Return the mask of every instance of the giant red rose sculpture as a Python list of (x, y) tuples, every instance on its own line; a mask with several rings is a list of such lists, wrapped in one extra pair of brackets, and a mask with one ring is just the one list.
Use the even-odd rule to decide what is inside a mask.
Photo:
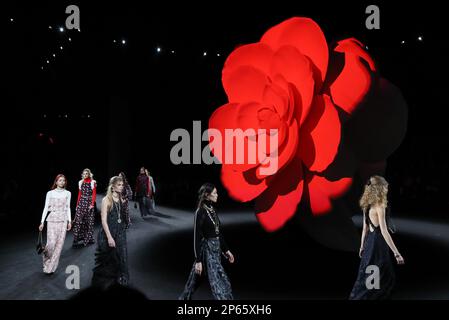
[[(275, 130), (277, 141), (275, 148), (264, 150), (265, 158), (260, 161), (250, 162), (247, 147), (243, 163), (229, 163), (225, 161), (227, 152), (235, 155), (237, 147), (224, 141), (215, 141), (211, 135), (209, 140), (212, 153), (222, 164), (222, 182), (231, 197), (242, 202), (255, 200), (255, 208), (258, 220), (267, 231), (274, 231), (280, 228), (294, 215), (301, 200), (307, 201), (313, 214), (317, 215), (329, 212), (332, 208), (331, 200), (344, 194), (351, 185), (352, 179), (349, 175), (330, 180), (323, 173), (335, 159), (341, 142), (342, 126), (338, 110), (349, 115), (356, 111), (373, 86), (376, 69), (373, 61), (361, 43), (354, 39), (341, 40), (330, 53), (324, 34), (319, 26), (310, 18), (291, 18), (268, 30), (257, 43), (240, 46), (228, 56), (222, 72), (222, 82), (229, 102), (216, 110), (210, 117), (208, 129), (216, 129), (224, 138), (227, 130), (254, 130), (255, 134), (245, 136), (246, 143), (268, 137), (271, 128)], [(267, 174), (262, 170), (272, 157), (276, 157), (277, 169)], [(344, 56), (344, 63), (330, 63), (329, 55), (335, 53)]]

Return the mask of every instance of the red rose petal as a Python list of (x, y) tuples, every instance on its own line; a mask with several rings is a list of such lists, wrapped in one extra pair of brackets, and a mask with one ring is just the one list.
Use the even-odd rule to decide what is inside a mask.
[[(256, 176), (261, 179), (269, 175), (274, 175), (291, 161), (297, 153), (298, 143), (299, 138), (298, 135), (298, 127), (296, 121), (293, 121), (292, 125), (288, 129), (288, 135), (285, 137), (286, 141), (285, 146), (279, 147), (278, 151), (266, 158), (263, 164), (258, 167), (256, 171)], [(263, 168), (270, 168), (268, 173), (261, 171), (267, 171)], [(282, 138), (282, 135), (279, 139), (279, 142)], [(282, 133), (279, 131), (279, 135)]]
[(289, 103), (288, 99), (289, 99), (288, 93), (279, 86), (274, 83), (266, 86), (264, 90), (263, 97), (263, 103), (269, 106), (273, 106), (279, 115), (282, 120), (288, 121), (288, 109)]
[(256, 131), (254, 135), (257, 135), (257, 130), (261, 127), (258, 118), (258, 112), (264, 107), (256, 102), (250, 102), (248, 103), (243, 103), (239, 105), (238, 110), (237, 117), (237, 122), (234, 124), (235, 128), (239, 128), (245, 131), (245, 130), (252, 129)]
[(319, 86), (324, 81), (326, 74), (328, 62), (328, 46), (324, 34), (320, 28), (312, 19), (295, 17), (283, 22), (269, 29), (262, 37), (260, 42), (270, 45), (273, 50), (276, 50), (285, 45), (291, 45), (295, 47), (304, 55), (310, 58), (316, 68), (314, 71), (316, 75), (315, 80)]
[(273, 54), (273, 50), (268, 45), (261, 43), (253, 43), (251, 44), (243, 45), (234, 50), (228, 57), (225, 62), (222, 73), (225, 78), (229, 73), (233, 72), (236, 68), (244, 66), (250, 66), (260, 71), (265, 74), (268, 74)]
[[(258, 139), (266, 139), (266, 134), (270, 134), (272, 129), (278, 130), (278, 135), (277, 148), (271, 149), (273, 151), (275, 151), (283, 145), (287, 134), (286, 123), (279, 118), (279, 115), (272, 106), (266, 107), (262, 106), (257, 103), (248, 103), (244, 104), (240, 104), (238, 109), (237, 122), (237, 126), (244, 131), (249, 129), (255, 132), (254, 136), (248, 137), (251, 141), (258, 141)], [(269, 146), (267, 142), (267, 151)]]
[[(336, 105), (337, 105), (347, 112), (351, 114), (363, 99), (369, 90), (372, 82), (371, 77), (371, 72), (375, 71), (375, 66), (373, 61), (367, 52), (363, 48), (361, 43), (354, 39), (345, 39), (347, 40), (340, 41), (334, 51), (344, 53), (345, 57), (345, 65), (336, 79), (329, 87), (332, 98)], [(364, 60), (366, 64), (363, 63)]]
[[(280, 88), (287, 93), (288, 98), (287, 101), (288, 101), (287, 112), (284, 117), (289, 125), (295, 117), (294, 116), (302, 110), (301, 103), (301, 99), (300, 94), (294, 94), (293, 92), (297, 93), (298, 92), (293, 85), (288, 82), (281, 74), (276, 74), (271, 78), (275, 86)], [(299, 117), (296, 118), (299, 119)]]
[(221, 180), (223, 184), (227, 190), (230, 197), (238, 201), (245, 202), (252, 200), (258, 196), (267, 189), (267, 184), (265, 179), (263, 180), (252, 179), (251, 183), (246, 177), (245, 179), (245, 172), (236, 171), (226, 165), (222, 165)]
[(352, 182), (352, 178), (343, 178), (339, 180), (335, 181), (330, 181), (323, 177), (315, 175), (312, 177), (307, 179), (307, 185), (309, 192), (311, 210), (314, 215), (320, 215), (329, 212), (332, 208), (331, 200), (342, 196), (349, 188)]
[(356, 55), (363, 59), (368, 63), (371, 70), (372, 71), (376, 71), (376, 67), (374, 62), (370, 55), (369, 54), (365, 49), (365, 47), (362, 42), (354, 38), (350, 38), (339, 41), (335, 49), (334, 49), (336, 52), (349, 53)]
[(222, 75), (222, 80), (224, 89), (228, 97), (229, 102), (233, 103), (258, 102), (262, 101), (263, 93), (265, 88), (268, 83), (266, 75), (256, 68), (249, 66), (242, 66), (235, 69), (231, 72)]
[(272, 129), (279, 129), (283, 121), (281, 120), (279, 115), (274, 108), (270, 106), (271, 107), (264, 107), (259, 110), (258, 111), (257, 116), (259, 123), (260, 127), (267, 130)]
[[(221, 136), (221, 141), (214, 142), (212, 136), (209, 137), (209, 146), (213, 154), (223, 165), (227, 165), (234, 170), (242, 172), (258, 166), (265, 160), (266, 156), (261, 157), (257, 152), (257, 143), (259, 124), (257, 117), (257, 111), (261, 107), (256, 103), (249, 103), (245, 104), (227, 104), (217, 109), (211, 116), (209, 120), (209, 129), (215, 129), (219, 131)], [(242, 122), (238, 120), (242, 114), (242, 109), (244, 109), (243, 114), (249, 113), (247, 121), (243, 123), (246, 127), (241, 128)], [(237, 145), (237, 141), (242, 142), (242, 145)], [(286, 138), (281, 135), (280, 140)], [(253, 149), (250, 148), (250, 143), (252, 143)], [(280, 130), (281, 134), (284, 131)]]
[(335, 158), (340, 143), (341, 133), (341, 126), (337, 110), (327, 95), (317, 96), (314, 101), (312, 110), (307, 119), (300, 132), (300, 141), (298, 151), (301, 158), (308, 169), (312, 171), (322, 172), (330, 165)]
[[(209, 119), (209, 129), (215, 129), (219, 131), (221, 135), (222, 139), (221, 144), (213, 141), (212, 137), (209, 135), (209, 145), (212, 152), (215, 157), (222, 163), (224, 163), (224, 143), (225, 129), (231, 128), (235, 128), (237, 123), (237, 119), (238, 109), (239, 105), (235, 103), (229, 103), (220, 107), (213, 112)], [(216, 148), (213, 147), (215, 144)]]
[(296, 212), (297, 206), (301, 199), (303, 191), (304, 182), (302, 178), (302, 169), (299, 159), (293, 158), (295, 159), (274, 178), (266, 191), (257, 198), (255, 204), (256, 216), (264, 229), (267, 231), (272, 232), (277, 230), (283, 226)]
[(273, 60), (270, 71), (270, 75), (282, 74), (283, 78), (290, 83), (294, 85), (300, 94), (302, 104), (300, 106), (296, 106), (298, 114), (297, 118), (300, 126), (304, 121), (310, 111), (311, 105), (313, 99), (315, 82), (314, 82), (312, 69), (311, 67), (310, 60), (299, 52), (294, 46), (283, 46), (277, 51), (273, 57)]

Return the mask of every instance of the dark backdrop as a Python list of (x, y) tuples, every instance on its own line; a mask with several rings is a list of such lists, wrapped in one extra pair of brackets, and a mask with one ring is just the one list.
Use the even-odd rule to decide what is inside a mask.
[[(298, 2), (288, 4), (277, 1), (269, 4), (258, 3), (214, 2), (189, 6), (133, 3), (109, 4), (78, 4), (81, 12), (81, 32), (57, 29), (66, 21), (65, 7), (76, 2), (31, 4), (20, 3), (4, 5), (2, 48), (3, 53), (1, 77), (5, 92), (1, 101), (1, 146), (3, 163), (1, 219), (5, 222), (19, 220), (35, 226), (43, 208), (45, 192), (49, 189), (56, 173), (66, 173), (74, 199), (82, 169), (88, 166), (94, 173), (100, 192), (104, 190), (110, 176), (124, 170), (133, 182), (140, 166), (147, 165), (159, 189), (157, 203), (193, 209), (197, 190), (203, 182), (210, 181), (219, 185), (220, 166), (192, 165), (176, 166), (170, 163), (170, 134), (174, 128), (184, 128), (192, 132), (192, 120), (201, 120), (204, 130), (211, 112), (227, 101), (219, 79), (225, 58), (237, 45), (257, 41), (268, 28), (292, 16), (312, 17), (322, 28), (329, 42), (352, 35), (366, 44), (379, 67), (381, 74), (401, 89), (409, 107), (409, 120), (407, 136), (395, 154), (388, 159), (387, 176), (392, 188), (391, 197), (397, 214), (447, 218), (448, 195), (448, 147), (445, 118), (447, 82), (446, 75), (444, 21), (443, 11), (430, 4), (419, 6), (408, 3), (379, 4), (381, 15), (381, 30), (366, 30), (365, 23), (367, 2), (326, 4), (319, 2)], [(221, 207), (243, 206), (229, 199), (220, 186)]]

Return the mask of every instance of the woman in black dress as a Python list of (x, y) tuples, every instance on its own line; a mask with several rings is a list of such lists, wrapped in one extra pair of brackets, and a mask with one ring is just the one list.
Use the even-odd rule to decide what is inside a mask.
[(214, 299), (219, 300), (233, 300), (231, 285), (227, 275), (221, 263), (222, 254), (230, 263), (234, 263), (234, 256), (229, 250), (223, 236), (221, 229), (221, 224), (217, 214), (213, 206), (217, 201), (218, 196), (216, 188), (211, 183), (206, 183), (200, 188), (199, 193), (198, 206), (195, 213), (194, 224), (194, 250), (195, 260), (183, 292), (179, 298), (181, 300), (190, 300), (195, 291), (199, 287), (201, 274), (205, 273), (208, 279)]
[(120, 176), (111, 177), (106, 196), (102, 199), (101, 212), (102, 229), (98, 235), (98, 244), (96, 253), (95, 264), (92, 281), (92, 285), (106, 289), (114, 284), (127, 285), (129, 280), (129, 276), (127, 262), (127, 251), (126, 228), (127, 222), (125, 219), (124, 201), (121, 196), (123, 189), (123, 180)]
[(398, 264), (404, 264), (404, 260), (394, 243), (389, 232), (389, 218), (387, 212), (387, 203), (388, 183), (382, 176), (372, 176), (365, 186), (364, 192), (360, 200), (360, 205), (364, 214), (361, 244), (359, 255), (361, 258), (357, 279), (350, 295), (349, 299), (354, 300), (383, 299), (390, 298), (395, 282), (395, 277), (394, 266), (390, 251), (392, 251)]

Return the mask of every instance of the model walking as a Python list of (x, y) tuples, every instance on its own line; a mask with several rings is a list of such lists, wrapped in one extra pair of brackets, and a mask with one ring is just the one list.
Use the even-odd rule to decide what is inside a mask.
[(82, 180), (79, 181), (79, 190), (73, 229), (74, 238), (73, 243), (73, 247), (84, 246), (95, 243), (93, 235), (94, 229), (94, 210), (96, 198), (96, 182), (93, 178), (92, 172), (88, 169), (84, 169), (82, 173)]
[(395, 277), (394, 266), (390, 251), (392, 251), (398, 264), (404, 264), (404, 260), (394, 243), (389, 232), (389, 218), (387, 212), (387, 203), (388, 183), (382, 176), (372, 176), (365, 186), (364, 192), (360, 200), (360, 205), (364, 214), (361, 244), (359, 255), (361, 258), (357, 279), (354, 285), (349, 299), (354, 300), (379, 299), (385, 299), (389, 298), (395, 283)]
[(229, 250), (221, 231), (221, 224), (218, 215), (212, 205), (217, 202), (218, 196), (216, 188), (211, 183), (206, 183), (200, 188), (199, 193), (198, 206), (195, 213), (194, 224), (194, 239), (193, 243), (195, 260), (183, 292), (179, 298), (181, 300), (190, 300), (198, 287), (203, 272), (207, 277), (214, 299), (219, 300), (232, 300), (233, 296), (230, 282), (221, 262), (221, 255), (225, 256), (231, 263), (234, 263), (234, 256)]
[(102, 199), (101, 212), (102, 229), (98, 235), (97, 248), (95, 256), (95, 267), (93, 271), (92, 285), (105, 289), (114, 284), (128, 285), (129, 275), (127, 261), (126, 221), (124, 221), (124, 200), (120, 197), (123, 190), (123, 179), (117, 176), (111, 178), (109, 184), (106, 196)]
[(151, 184), (151, 180), (149, 175), (147, 174), (147, 170), (143, 167), (142, 167), (136, 181), (135, 193), (135, 197), (139, 204), (140, 213), (142, 218), (152, 213), (151, 206), (151, 199), (153, 195), (153, 189), (151, 189), (155, 186)]
[(65, 175), (59, 174), (55, 179), (51, 190), (47, 192), (44, 209), (42, 214), (41, 223), (38, 230), (42, 231), (44, 226), (45, 221), (47, 221), (47, 241), (43, 255), (43, 272), (47, 274), (53, 274), (57, 268), (67, 232), (71, 229), (71, 211), (70, 209), (71, 193), (65, 189), (67, 181)]

